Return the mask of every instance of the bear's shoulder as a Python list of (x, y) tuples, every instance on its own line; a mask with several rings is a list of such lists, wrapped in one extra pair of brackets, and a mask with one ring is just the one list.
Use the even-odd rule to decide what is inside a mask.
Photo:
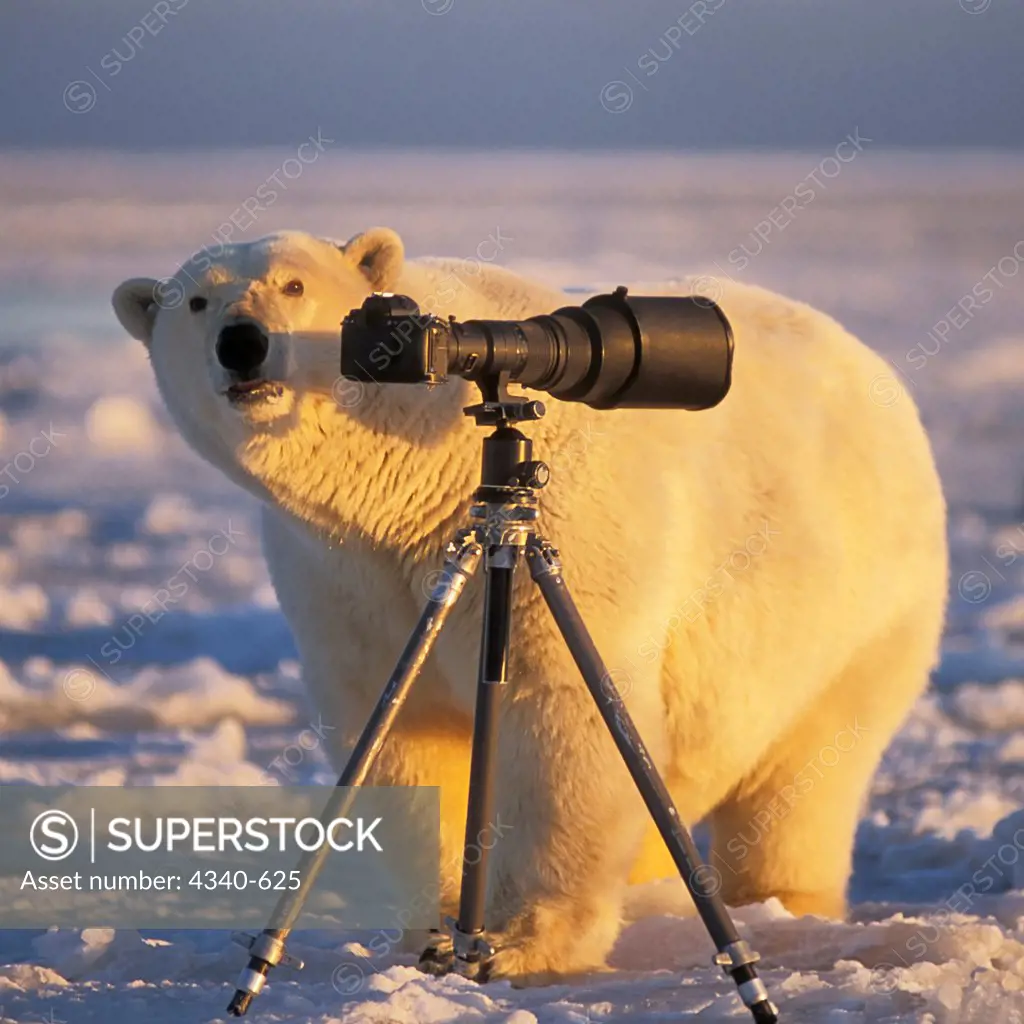
[(399, 280), (392, 290), (405, 292), (417, 300), (421, 307), (439, 315), (454, 315), (461, 319), (473, 318), (510, 319), (527, 317), (551, 312), (567, 303), (564, 293), (541, 283), (521, 276), (497, 265), (479, 260), (426, 257), (407, 261)]

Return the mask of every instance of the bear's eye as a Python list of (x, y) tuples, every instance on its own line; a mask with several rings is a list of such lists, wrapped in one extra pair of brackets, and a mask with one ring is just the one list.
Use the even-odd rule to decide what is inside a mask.
[(189, 307), (192, 312), (199, 312), (203, 310), (207, 307), (208, 301), (205, 297), (199, 296), (194, 296), (189, 301)]
[(287, 296), (298, 297), (302, 295), (304, 291), (304, 286), (302, 281), (298, 279), (293, 279), (286, 284), (282, 290)]

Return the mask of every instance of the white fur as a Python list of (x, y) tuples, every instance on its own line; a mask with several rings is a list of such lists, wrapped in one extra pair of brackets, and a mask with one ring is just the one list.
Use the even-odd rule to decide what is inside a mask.
[[(719, 300), (735, 332), (734, 384), (723, 404), (707, 412), (595, 410), (550, 400), (546, 419), (526, 428), (555, 475), (542, 500), (543, 528), (565, 555), (567, 581), (685, 820), (711, 819), (714, 867), (732, 904), (778, 896), (792, 911), (842, 915), (854, 832), (865, 790), (885, 746), (929, 676), (940, 634), (946, 590), (944, 503), (926, 438), (909, 397), (885, 408), (872, 403), (869, 388), (886, 364), (826, 315), (759, 288), (729, 284)], [(505, 318), (550, 312), (567, 297), (496, 268), (455, 261), (405, 261), (395, 233), (375, 228), (342, 247), (294, 232), (195, 256), (179, 275), (186, 301), (172, 310), (152, 307), (145, 279), (126, 282), (114, 297), (124, 327), (148, 343), (160, 389), (182, 432), (199, 453), (265, 502), (264, 547), (277, 592), (301, 653), (307, 688), (338, 739), (332, 754), (340, 767), (425, 600), (422, 581), (465, 516), (478, 471), (480, 431), (460, 414), (475, 393), (461, 380), (439, 389), (370, 384), (359, 402), (350, 384), (337, 391), (338, 323), (374, 287), (405, 293), (442, 316)], [(529, 579), (519, 580), (514, 655), (502, 709), (498, 819), (508, 830), (491, 852), (489, 923), (500, 946), (494, 974), (533, 982), (601, 964), (615, 937), (625, 884), (674, 872), (578, 675)], [(480, 605), (476, 587), (460, 605), (402, 716), (374, 779), (379, 783), (442, 785), (445, 909), (452, 911), (464, 817)], [(287, 368), (283, 399), (243, 414), (227, 404), (212, 347), (224, 316), (240, 311), (259, 319), (271, 334), (273, 361)], [(298, 276), (306, 287), (301, 299), (283, 295), (281, 285)], [(190, 313), (187, 298), (200, 292), (210, 300), (206, 312)]]

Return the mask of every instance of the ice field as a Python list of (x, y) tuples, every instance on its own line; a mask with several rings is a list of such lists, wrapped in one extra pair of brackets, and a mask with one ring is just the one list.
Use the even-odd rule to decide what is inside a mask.
[[(377, 223), (397, 228), (411, 253), (490, 260), (578, 291), (659, 282), (694, 272), (764, 284), (824, 308), (893, 362), (893, 376), (876, 382), (880, 405), (914, 395), (932, 437), (949, 500), (952, 583), (942, 664), (878, 771), (858, 836), (849, 923), (793, 918), (774, 902), (735, 914), (764, 960), (762, 974), (786, 1021), (849, 1024), (922, 1021), (1009, 1024), (1024, 1018), (1024, 157), (885, 153), (867, 144), (833, 176), (831, 153), (686, 155), (345, 153), (335, 144), (291, 178), (282, 169), (292, 152), (0, 155), (0, 788), (28, 784), (139, 786), (333, 781), (302, 696), (297, 661), (260, 557), (256, 504), (189, 452), (162, 410), (141, 345), (122, 334), (110, 308), (109, 293), (126, 276), (171, 274), (181, 260), (231, 225), (236, 240), (291, 226), (342, 239)], [(302, 933), (291, 946), (309, 965), (301, 975), (279, 970), (249, 1015), (252, 1021), (559, 1024), (747, 1020), (731, 982), (709, 964), (713, 949), (698, 921), (686, 915), (678, 883), (635, 890), (609, 972), (553, 988), (523, 990), (420, 975), (407, 955), (371, 952), (364, 934)], [(221, 1020), (244, 956), (224, 932), (91, 931), (0, 931), (0, 1023), (126, 1024)], [(283, 184), (270, 207), (231, 218), (275, 174)], [(156, 622), (139, 612), (170, 580), (176, 597)], [(795, 194), (786, 217), (769, 215)]]

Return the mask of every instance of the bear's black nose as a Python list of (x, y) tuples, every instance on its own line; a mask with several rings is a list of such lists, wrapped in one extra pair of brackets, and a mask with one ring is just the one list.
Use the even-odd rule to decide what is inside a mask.
[(225, 326), (220, 332), (216, 345), (216, 353), (218, 360), (223, 367), (241, 374), (252, 374), (265, 360), (269, 350), (269, 340), (266, 335), (256, 324), (249, 322), (242, 322)]

